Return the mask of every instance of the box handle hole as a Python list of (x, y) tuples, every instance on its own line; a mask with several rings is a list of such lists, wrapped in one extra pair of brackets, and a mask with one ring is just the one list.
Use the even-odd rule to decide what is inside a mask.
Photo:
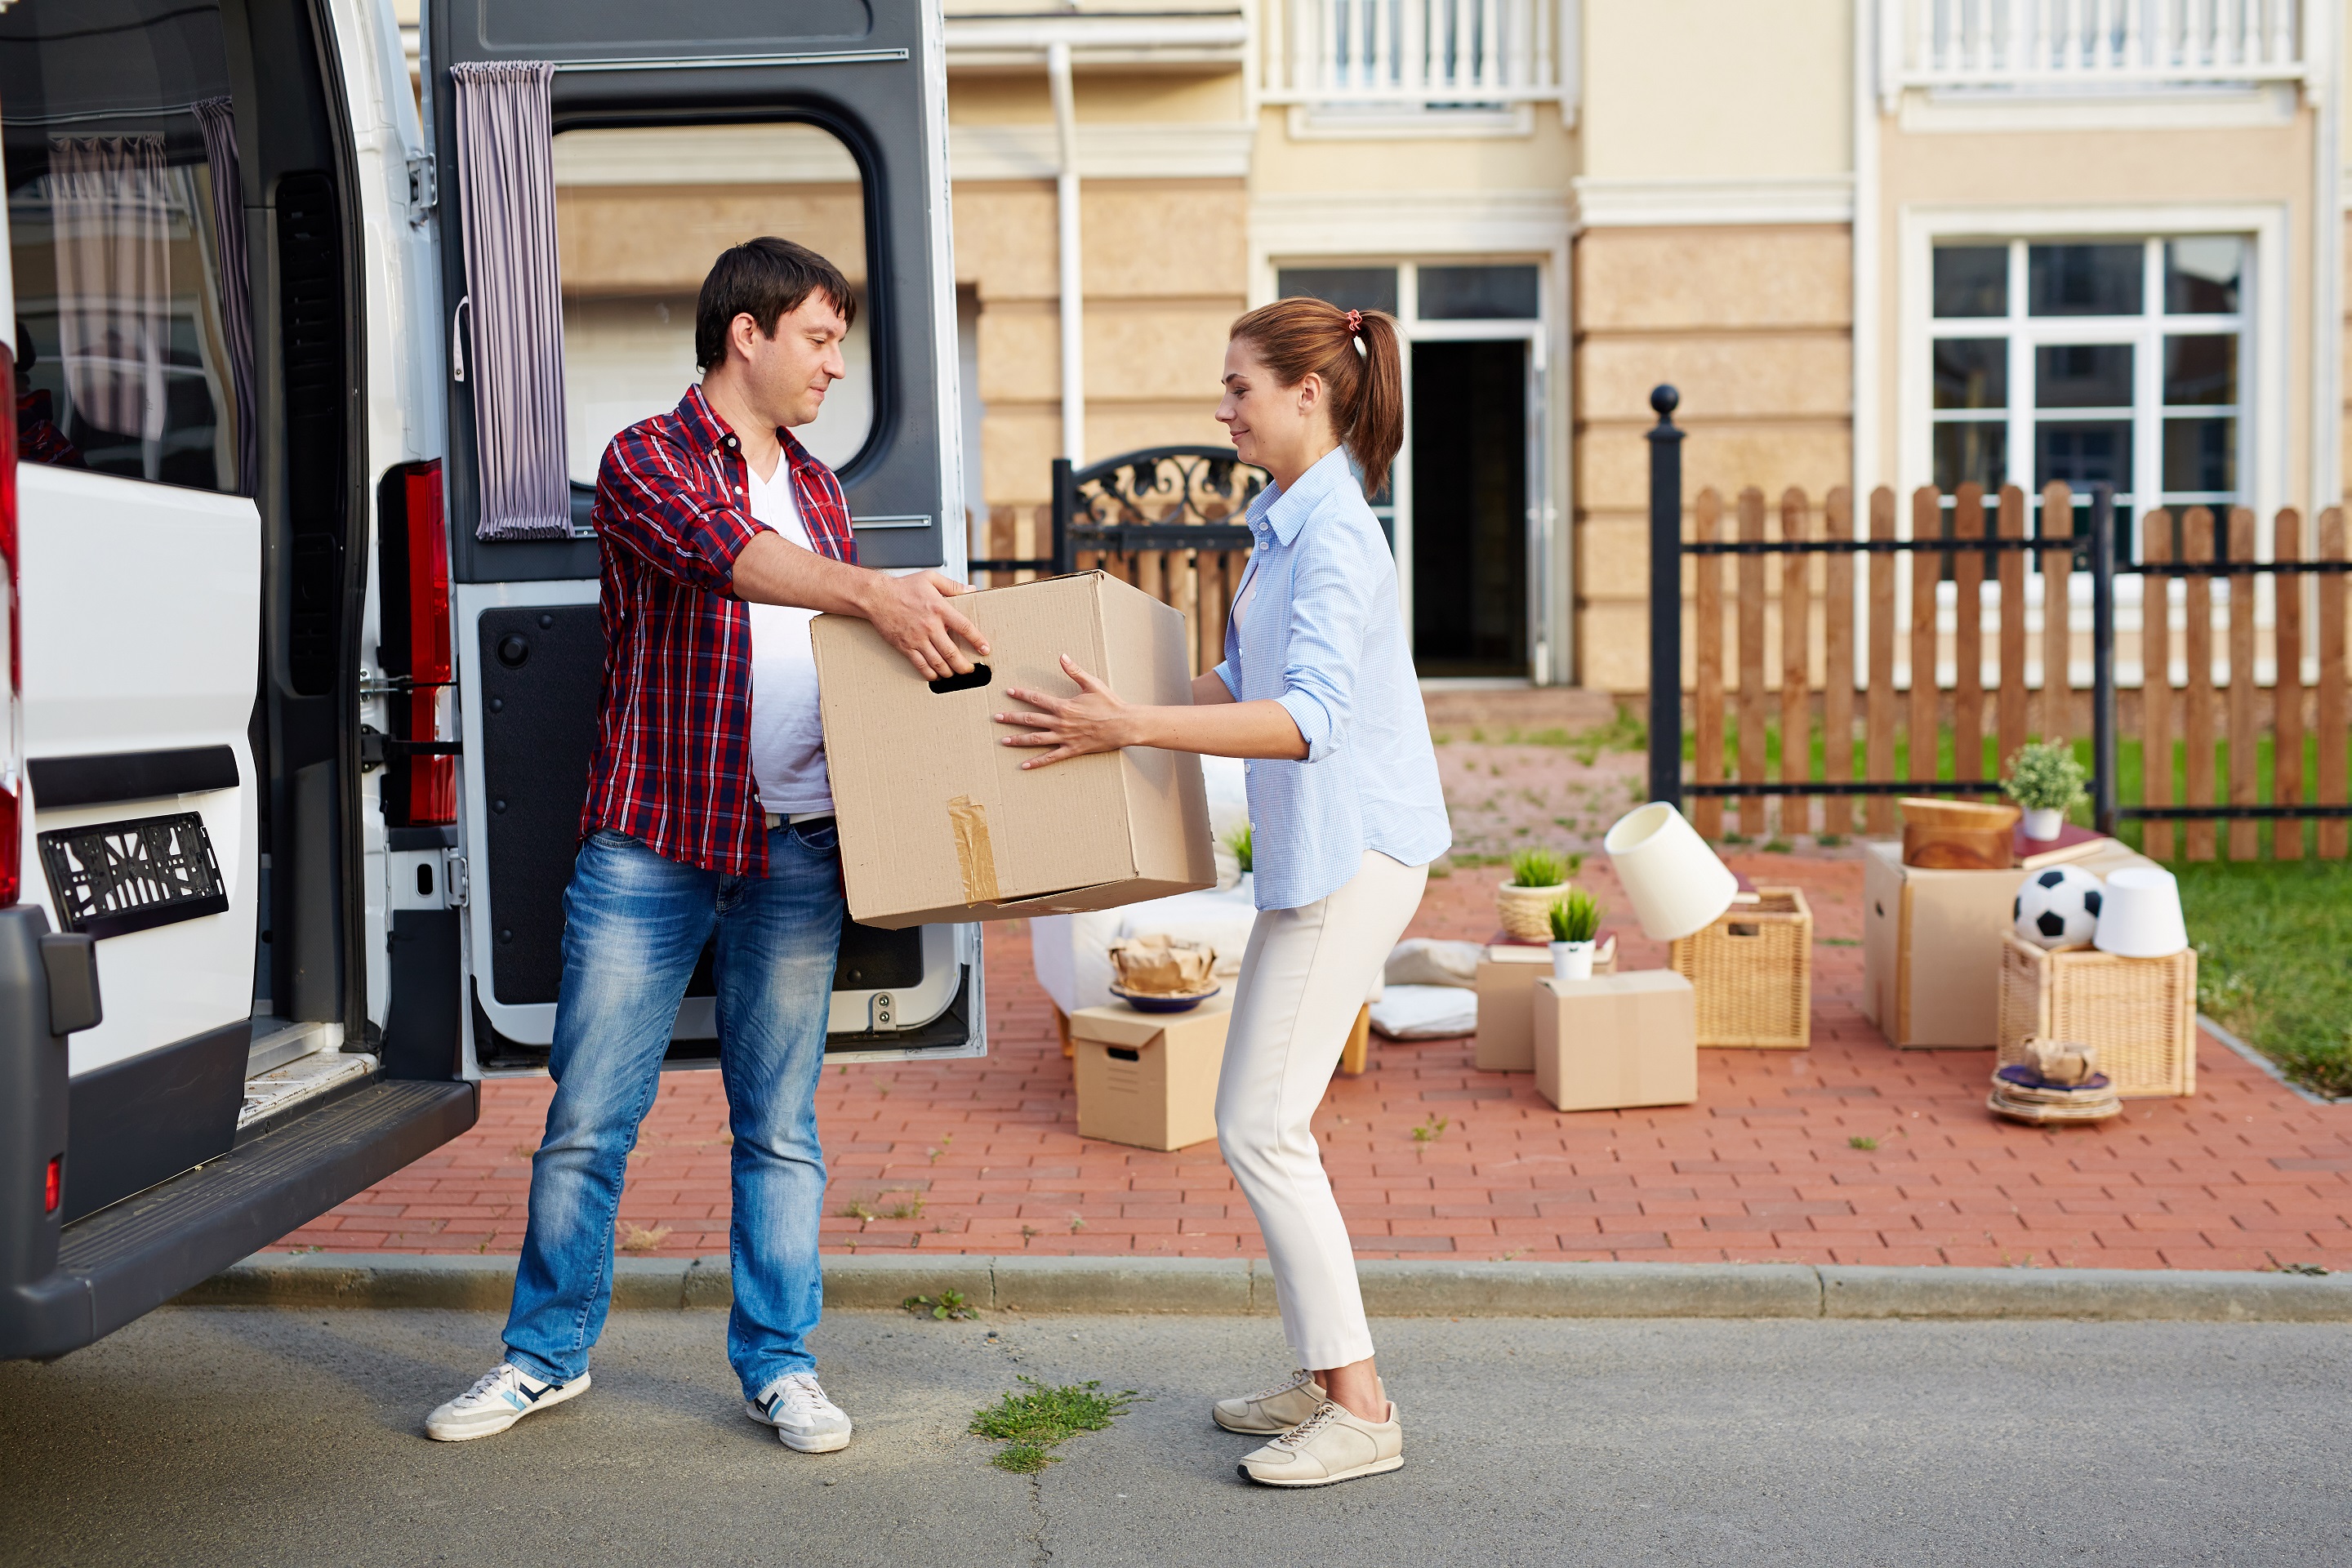
[(1732, 922), (1728, 928), (1728, 934), (1734, 937), (1755, 937), (1760, 934), (1760, 928), (1758, 924), (1750, 922)]
[(929, 687), (934, 693), (942, 695), (987, 687), (992, 680), (992, 670), (986, 663), (976, 663), (969, 672), (929, 680)]
[(1108, 1055), (1114, 1059), (1129, 1062), (1139, 1062), (1140, 1058), (1140, 1052), (1139, 1048), (1122, 1047), (1114, 1046), (1107, 1047)]

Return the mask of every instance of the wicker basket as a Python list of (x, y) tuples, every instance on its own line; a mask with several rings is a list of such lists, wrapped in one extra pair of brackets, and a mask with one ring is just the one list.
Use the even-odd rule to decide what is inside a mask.
[(1525, 888), (1507, 882), (1497, 887), (1496, 893), (1498, 918), (1505, 931), (1517, 941), (1549, 943), (1550, 937), (1549, 911), (1552, 904), (1566, 896), (1571, 884), (1538, 888)]
[(2162, 959), (2126, 958), (2088, 949), (2051, 952), (2005, 932), (2001, 951), (1998, 1022), (1999, 1065), (2022, 1062), (2024, 1040), (2036, 1035), (2095, 1047), (2099, 1066), (2122, 1098), (2180, 1097), (2195, 1092), (2196, 954), (2193, 949)]
[(1810, 993), (1812, 917), (1800, 889), (1763, 888), (1756, 903), (1736, 903), (1709, 927), (1671, 944), (1670, 967), (1691, 982), (1696, 992), (1697, 1042), (1701, 1047), (1802, 1049), (1810, 1045)]

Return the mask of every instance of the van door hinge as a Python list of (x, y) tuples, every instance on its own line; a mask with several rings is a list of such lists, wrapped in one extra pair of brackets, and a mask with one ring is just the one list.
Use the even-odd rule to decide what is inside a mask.
[(437, 177), (433, 159), (422, 156), (412, 156), (406, 160), (409, 196), (409, 215), (412, 225), (421, 226), (428, 221), (437, 202)]
[(446, 852), (444, 883), (446, 902), (449, 908), (465, 908), (469, 902), (469, 875), (467, 858), (461, 852), (453, 850)]

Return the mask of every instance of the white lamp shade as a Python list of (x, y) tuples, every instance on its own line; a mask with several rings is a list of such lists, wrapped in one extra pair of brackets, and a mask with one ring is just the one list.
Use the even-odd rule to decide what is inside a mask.
[(1706, 928), (1730, 907), (1738, 889), (1737, 879), (1672, 804), (1654, 801), (1638, 807), (1618, 821), (1604, 837), (1604, 847), (1646, 936), (1656, 941), (1675, 941)]
[(2107, 876), (2093, 944), (2099, 951), (2127, 957), (2161, 958), (2179, 952), (2189, 945), (2176, 878), (2169, 872), (2155, 867), (2133, 867), (2116, 871)]

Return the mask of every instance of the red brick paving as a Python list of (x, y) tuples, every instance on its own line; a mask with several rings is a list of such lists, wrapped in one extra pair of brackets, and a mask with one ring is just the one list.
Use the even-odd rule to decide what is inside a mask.
[[(1560, 1115), (1539, 1100), (1529, 1077), (1475, 1071), (1467, 1041), (1374, 1044), (1371, 1072), (1337, 1082), (1316, 1123), (1340, 1201), (1363, 1256), (2241, 1268), (2307, 1261), (2352, 1268), (2352, 1109), (2305, 1103), (2215, 1041), (2200, 1041), (2199, 1095), (2183, 1100), (2128, 1102), (2125, 1117), (2093, 1127), (2045, 1131), (1996, 1122), (1984, 1109), (1989, 1051), (1895, 1052), (1860, 1015), (1860, 863), (1757, 855), (1733, 860), (1756, 881), (1803, 885), (1816, 914), (1814, 1045), (1806, 1052), (1703, 1051), (1698, 1103), (1687, 1108)], [(1164, 1154), (1077, 1137), (1070, 1075), (1019, 929), (992, 928), (987, 942), (991, 1054), (982, 1061), (854, 1067), (827, 1071), (818, 1104), (833, 1173), (823, 1224), (827, 1249), (1215, 1256), (1263, 1253), (1255, 1224), (1212, 1142)], [(522, 1237), (530, 1165), (551, 1088), (543, 1079), (487, 1084), (480, 1123), (467, 1134), (286, 1238), (280, 1245), (351, 1251), (514, 1253)], [(639, 1142), (619, 1215), (625, 1249), (659, 1255), (724, 1253), (729, 1209), (724, 1105), (714, 1072), (668, 1075)], [(1493, 930), (1494, 868), (1433, 880), (1413, 934), (1481, 939)], [(1663, 964), (1657, 946), (1621, 929), (1623, 964)], [(1585, 878), (1605, 905), (1624, 906), (1603, 861)]]

